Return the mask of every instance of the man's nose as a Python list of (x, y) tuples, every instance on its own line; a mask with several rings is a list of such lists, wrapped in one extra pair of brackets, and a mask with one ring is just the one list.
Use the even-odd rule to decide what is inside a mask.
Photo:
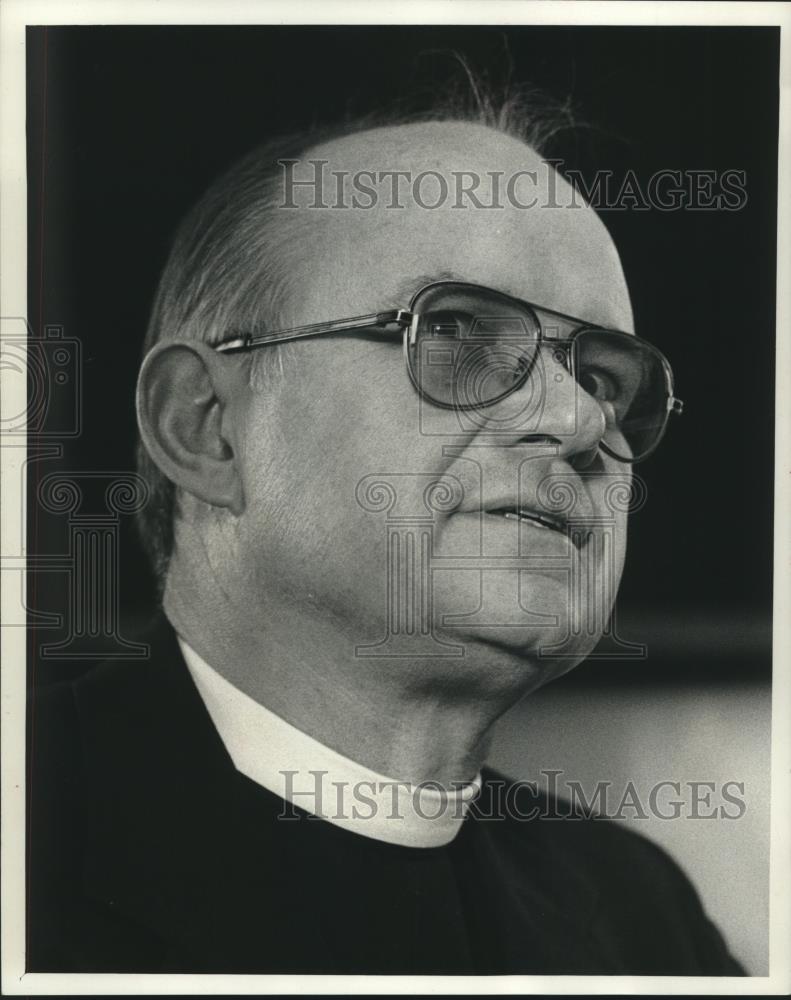
[(512, 394), (486, 410), (488, 427), (482, 426), (482, 432), (494, 431), (504, 444), (534, 443), (551, 443), (557, 446), (558, 454), (577, 465), (581, 462), (588, 464), (594, 458), (607, 427), (606, 415), (597, 401), (581, 388), (570, 371), (570, 355), (567, 346), (544, 344), (525, 383)]

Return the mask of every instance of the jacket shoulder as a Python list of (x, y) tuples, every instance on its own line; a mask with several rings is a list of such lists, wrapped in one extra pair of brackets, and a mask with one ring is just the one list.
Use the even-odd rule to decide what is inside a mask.
[(86, 873), (91, 847), (98, 837), (96, 819), (99, 802), (114, 794), (115, 767), (97, 770), (97, 755), (103, 751), (93, 735), (98, 727), (113, 728), (127, 716), (126, 725), (132, 725), (137, 714), (130, 693), (152, 666), (151, 662), (108, 661), (92, 665), (75, 680), (54, 682), (32, 691), (28, 707), (27, 868), (27, 930), (26, 969), (39, 972), (110, 971), (136, 968), (135, 953), (157, 955), (159, 944), (146, 928), (138, 927), (86, 891)]
[(564, 798), (554, 796), (490, 770), (484, 777), (505, 789), (514, 784), (501, 835), (524, 870), (525, 878), (535, 878), (538, 859), (542, 868), (537, 877), (545, 880), (547, 894), (565, 894), (565, 906), (578, 907), (577, 899), (589, 898), (591, 931), (600, 954), (608, 956), (610, 964), (632, 974), (745, 975), (745, 971), (731, 955), (721, 934), (707, 915), (696, 890), (679, 864), (660, 845), (616, 820), (597, 816)]

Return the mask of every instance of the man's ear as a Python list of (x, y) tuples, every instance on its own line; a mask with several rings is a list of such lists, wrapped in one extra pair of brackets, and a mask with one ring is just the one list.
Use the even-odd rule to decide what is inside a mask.
[(165, 341), (155, 346), (147, 355), (141, 368), (137, 388), (137, 412), (139, 429), (147, 450), (162, 473), (176, 485), (209, 504), (226, 508), (239, 515), (244, 507), (242, 483), (233, 442), (233, 430), (228, 408), (239, 388), (239, 367), (201, 342)]

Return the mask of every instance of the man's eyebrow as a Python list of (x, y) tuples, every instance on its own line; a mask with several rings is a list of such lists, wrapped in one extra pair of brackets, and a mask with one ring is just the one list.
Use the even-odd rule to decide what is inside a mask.
[(465, 282), (470, 280), (455, 272), (446, 270), (440, 270), (429, 275), (424, 274), (400, 280), (393, 291), (393, 308), (401, 308), (423, 287), (434, 282), (443, 281), (456, 281)]

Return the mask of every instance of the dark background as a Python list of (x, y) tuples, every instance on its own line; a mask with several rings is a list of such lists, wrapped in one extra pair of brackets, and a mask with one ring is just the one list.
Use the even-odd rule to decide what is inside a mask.
[[(175, 224), (219, 171), (272, 133), (309, 129), (344, 115), (375, 110), (410, 91), (419, 101), (460, 70), (448, 50), (457, 50), (497, 85), (511, 63), (513, 80), (530, 83), (561, 100), (570, 97), (584, 126), (560, 135), (549, 152), (590, 177), (596, 169), (634, 172), (643, 184), (658, 169), (746, 170), (748, 202), (741, 212), (602, 212), (621, 254), (633, 300), (637, 331), (669, 354), (686, 411), (655, 456), (638, 468), (650, 488), (647, 506), (632, 518), (629, 555), (619, 600), (619, 633), (648, 645), (648, 660), (623, 663), (590, 661), (562, 682), (769, 680), (771, 665), (774, 319), (779, 30), (766, 28), (538, 27), (267, 27), (143, 27), (29, 28), (28, 36), (29, 323), (36, 338), (52, 323), (82, 343), (82, 422), (79, 436), (62, 439), (63, 457), (31, 464), (29, 496), (35, 498), (38, 478), (55, 470), (129, 470), (134, 468), (134, 387), (148, 311)], [(121, 626), (128, 636), (154, 609), (154, 586), (129, 517), (121, 521)], [(63, 519), (30, 503), (28, 553), (61, 552), (67, 543)], [(63, 611), (67, 599), (64, 573), (31, 572), (27, 601), (34, 611)], [(43, 663), (41, 676), (47, 680), (78, 669), (67, 660)], [(58, 641), (58, 629), (32, 630), (32, 643)]]

